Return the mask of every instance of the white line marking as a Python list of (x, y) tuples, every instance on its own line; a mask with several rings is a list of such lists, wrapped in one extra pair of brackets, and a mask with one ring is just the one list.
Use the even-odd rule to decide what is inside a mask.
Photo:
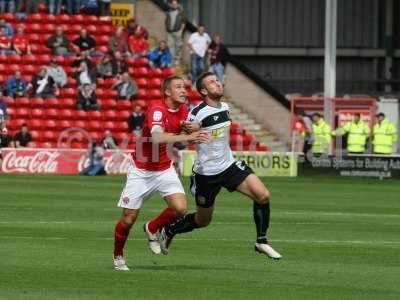
[[(400, 241), (375, 241), (365, 240), (367, 241), (359, 240), (302, 240), (280, 239), (274, 239), (273, 242), (285, 243), (306, 244), (342, 244), (365, 245), (374, 245), (378, 246), (383, 245), (400, 245)], [(90, 238), (82, 237), (46, 237), (24, 236), (0, 236), (0, 239), (15, 239), (38, 240), (105, 240), (109, 241), (115, 238), (109, 237)], [(247, 239), (240, 239), (218, 238), (213, 239), (207, 238), (179, 238), (179, 241), (209, 241), (216, 242), (214, 241), (233, 242), (254, 242), (253, 240)], [(144, 241), (148, 240), (144, 238), (133, 238), (131, 240)]]

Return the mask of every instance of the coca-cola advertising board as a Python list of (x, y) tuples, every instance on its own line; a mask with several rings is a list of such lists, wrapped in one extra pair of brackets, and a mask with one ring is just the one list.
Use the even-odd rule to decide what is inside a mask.
[[(2, 151), (3, 158), (1, 172), (6, 173), (30, 173), (53, 174), (79, 174), (83, 169), (89, 165), (88, 150), (74, 149), (48, 149), (26, 148), (22, 149), (8, 148), (3, 148)], [(129, 164), (131, 155), (131, 151), (123, 150), (107, 150), (104, 154), (105, 169), (108, 174), (126, 174)]]

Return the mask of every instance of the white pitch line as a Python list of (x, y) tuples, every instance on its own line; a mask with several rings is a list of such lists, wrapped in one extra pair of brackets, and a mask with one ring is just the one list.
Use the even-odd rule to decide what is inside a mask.
[[(400, 241), (372, 241), (368, 240), (364, 241), (360, 240), (304, 240), (279, 239), (274, 239), (273, 242), (282, 243), (307, 244), (342, 244), (365, 245), (374, 245), (378, 246), (383, 245), (400, 245)], [(45, 237), (23, 236), (0, 236), (0, 239), (15, 239), (38, 240), (107, 240), (107, 241), (115, 239), (111, 237), (88, 238), (84, 237)], [(213, 239), (207, 238), (179, 238), (179, 241), (209, 241), (213, 242), (217, 241), (230, 242), (253, 242), (253, 240), (247, 239), (240, 239), (218, 238)], [(131, 240), (144, 241), (148, 240), (144, 238), (133, 238)]]

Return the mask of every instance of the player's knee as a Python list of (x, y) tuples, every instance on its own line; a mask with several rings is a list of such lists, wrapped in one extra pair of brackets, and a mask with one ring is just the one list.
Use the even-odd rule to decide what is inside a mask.
[(180, 206), (182, 207), (178, 207), (175, 209), (175, 213), (178, 218), (181, 217), (185, 216), (187, 213), (187, 206)]
[(124, 213), (123, 220), (126, 225), (131, 226), (134, 224), (137, 218), (137, 214), (128, 213)]
[(256, 203), (257, 202), (259, 204), (266, 204), (268, 203), (270, 198), (270, 194), (268, 190), (266, 190), (262, 192), (257, 195)]

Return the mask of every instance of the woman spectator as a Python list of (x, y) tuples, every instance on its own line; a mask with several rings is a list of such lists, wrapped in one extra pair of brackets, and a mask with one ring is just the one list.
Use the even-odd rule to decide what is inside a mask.
[(84, 111), (91, 110), (99, 110), (99, 106), (97, 102), (97, 97), (95, 93), (95, 92), (90, 85), (91, 84), (84, 84), (78, 95), (77, 102), (77, 109), (80, 110), (86, 110)]
[(55, 82), (53, 78), (47, 74), (47, 72), (46, 68), (42, 68), (38, 74), (34, 76), (31, 83), (32, 85), (32, 90), (35, 97), (44, 98), (42, 99), (52, 98), (58, 95), (59, 95), (59, 91)]
[(111, 87), (114, 89), (118, 91), (118, 99), (122, 99), (131, 100), (136, 96), (137, 92), (137, 87), (136, 82), (132, 79), (131, 78), (128, 72), (126, 72), (122, 74), (121, 79), (120, 79)]
[(22, 25), (17, 26), (17, 30), (16, 34), (12, 40), (12, 49), (19, 55), (26, 55), (24, 54), (30, 55), (31, 53), (31, 49), (29, 37), (24, 33), (24, 26)]
[(150, 61), (150, 66), (154, 68), (166, 68), (171, 66), (172, 64), (172, 56), (169, 50), (165, 41), (160, 41), (158, 47), (154, 49), (148, 54), (148, 58)]
[(97, 75), (102, 78), (104, 79), (113, 77), (113, 64), (112, 59), (110, 55), (105, 55), (97, 64)]
[(138, 26), (135, 31), (134, 35), (129, 36), (128, 40), (128, 44), (130, 49), (131, 56), (135, 58), (142, 57), (147, 55), (149, 49), (149, 45), (147, 41), (142, 35), (140, 30), (140, 26)]

